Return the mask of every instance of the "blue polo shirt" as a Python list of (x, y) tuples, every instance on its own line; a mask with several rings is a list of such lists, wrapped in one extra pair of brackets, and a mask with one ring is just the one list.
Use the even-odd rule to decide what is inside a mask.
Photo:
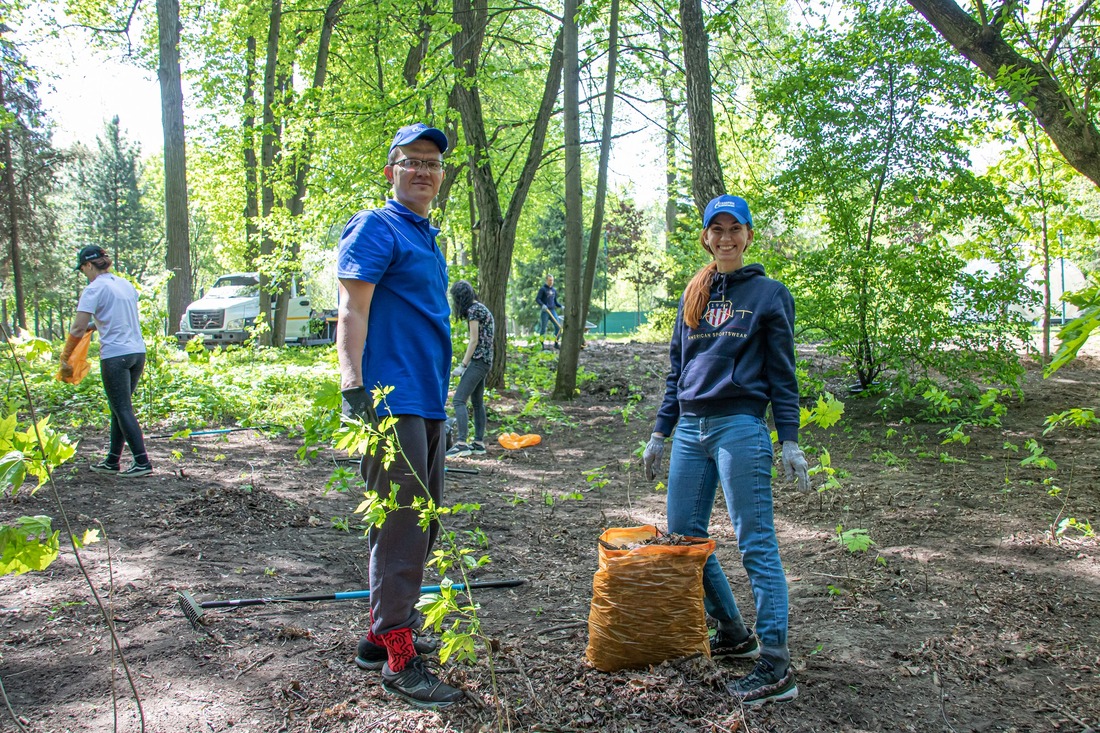
[(425, 219), (391, 198), (382, 209), (359, 211), (347, 224), (340, 239), (337, 258), (338, 278), (373, 283), (375, 287), (369, 314), (367, 336), (362, 359), (363, 384), (369, 390), (379, 386), (394, 388), (379, 409), (379, 414), (417, 415), (426, 419), (441, 420), (446, 418), (445, 407), (452, 350), (447, 294), (448, 280), (446, 261), (435, 240), (439, 231)]

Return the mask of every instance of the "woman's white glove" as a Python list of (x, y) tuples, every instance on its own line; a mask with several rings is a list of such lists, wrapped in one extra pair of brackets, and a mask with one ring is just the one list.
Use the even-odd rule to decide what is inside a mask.
[(646, 479), (651, 481), (656, 479), (663, 454), (665, 437), (656, 435), (652, 435), (643, 452), (643, 461)]
[(799, 492), (807, 492), (810, 488), (810, 482), (808, 472), (808, 464), (804, 452), (799, 446), (797, 442), (787, 441), (782, 444), (782, 462), (786, 479), (790, 481), (797, 479)]
[(460, 364), (454, 368), (451, 373), (452, 376), (461, 378), (466, 370), (468, 368)]

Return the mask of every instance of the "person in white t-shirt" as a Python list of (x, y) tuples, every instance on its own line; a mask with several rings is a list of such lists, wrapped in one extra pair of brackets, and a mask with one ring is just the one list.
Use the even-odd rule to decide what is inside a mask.
[[(139, 321), (136, 290), (130, 282), (109, 272), (112, 263), (106, 251), (96, 245), (87, 245), (78, 252), (76, 270), (86, 276), (89, 284), (79, 298), (77, 310), (61, 356), (61, 372), (63, 376), (71, 375), (72, 369), (69, 360), (75, 347), (88, 330), (98, 329), (100, 339), (101, 377), (111, 413), (110, 442), (106, 458), (91, 467), (94, 472), (139, 478), (152, 472), (152, 468), (144, 443), (144, 438), (133, 409), (132, 397), (144, 369), (146, 352)], [(129, 446), (133, 461), (127, 469), (120, 469), (120, 462), (124, 443)]]

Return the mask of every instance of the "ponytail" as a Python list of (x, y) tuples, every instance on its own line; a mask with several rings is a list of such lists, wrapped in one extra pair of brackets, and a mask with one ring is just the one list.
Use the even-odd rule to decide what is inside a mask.
[(686, 324), (693, 328), (697, 328), (709, 301), (711, 285), (714, 277), (717, 272), (717, 263), (712, 261), (697, 272), (689, 283), (684, 292), (683, 319)]

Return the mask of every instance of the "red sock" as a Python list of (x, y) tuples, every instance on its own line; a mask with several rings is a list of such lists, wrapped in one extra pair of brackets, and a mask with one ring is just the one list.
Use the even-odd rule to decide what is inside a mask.
[(412, 631), (408, 628), (399, 628), (377, 636), (388, 652), (388, 665), (392, 673), (402, 672), (405, 667), (417, 654), (413, 642)]
[(368, 641), (376, 645), (384, 647), (384, 643), (381, 637), (373, 632), (373, 609), (368, 609), (369, 618), (368, 629), (366, 636)]

